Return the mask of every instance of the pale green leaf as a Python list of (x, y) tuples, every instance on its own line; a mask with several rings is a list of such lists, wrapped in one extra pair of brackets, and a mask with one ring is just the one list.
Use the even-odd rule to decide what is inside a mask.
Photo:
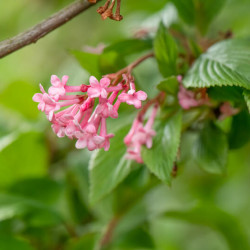
[(121, 56), (126, 56), (142, 52), (146, 50), (152, 49), (152, 40), (150, 39), (141, 40), (137, 39), (126, 39), (128, 40), (123, 40), (112, 44), (104, 49), (104, 53), (110, 52), (112, 51), (117, 53)]
[(73, 50), (72, 52), (71, 50), (71, 54), (74, 55), (77, 60), (82, 67), (84, 69), (91, 75), (93, 75), (97, 77), (100, 77), (99, 63), (99, 59), (100, 55), (96, 54), (94, 54), (82, 51)]
[(5, 145), (0, 152), (0, 170), (1, 174), (0, 179), (0, 186), (3, 186), (11, 184), (15, 181), (30, 177), (37, 177), (44, 176), (47, 170), (48, 158), (48, 151), (44, 136), (43, 134), (35, 132), (26, 132), (8, 139), (11, 139)]
[(30, 119), (34, 119), (38, 116), (39, 112), (36, 106), (32, 100), (32, 98), (35, 92), (36, 92), (36, 88), (32, 85), (26, 82), (22, 81), (17, 81), (19, 82), (14, 82), (10, 84), (1, 92), (0, 93), (0, 104), (12, 110), (21, 114), (25, 117)]

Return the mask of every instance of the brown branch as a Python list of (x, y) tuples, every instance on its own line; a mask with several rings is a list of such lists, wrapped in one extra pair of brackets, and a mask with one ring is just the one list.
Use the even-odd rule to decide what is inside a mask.
[[(37, 42), (41, 38), (45, 36), (49, 33), (67, 22), (82, 12), (86, 10), (93, 5), (87, 0), (78, 0), (51, 16), (47, 19), (36, 25), (28, 30), (23, 32), (12, 38), (0, 42), (0, 58), (5, 56), (30, 44)], [(101, 0), (97, 0), (96, 2), (102, 1)]]

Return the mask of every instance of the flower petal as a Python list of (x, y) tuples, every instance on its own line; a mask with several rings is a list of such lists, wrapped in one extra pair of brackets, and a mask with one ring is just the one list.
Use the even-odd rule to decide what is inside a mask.
[(65, 86), (66, 85), (69, 78), (69, 76), (65, 75), (62, 77), (62, 81), (61, 81), (63, 86)]
[(100, 82), (101, 87), (106, 88), (110, 85), (110, 79), (106, 77), (105, 77), (101, 79)]
[(75, 145), (77, 149), (81, 149), (86, 147), (87, 145), (87, 140), (82, 138), (80, 139), (78, 139)]
[(61, 85), (61, 81), (60, 80), (56, 75), (52, 75), (51, 78), (51, 84), (55, 87), (57, 87)]
[(98, 88), (90, 87), (89, 89), (88, 87), (87, 93), (90, 98), (95, 98), (100, 96), (100, 94), (101, 94), (99, 89)]
[(136, 98), (143, 101), (147, 99), (147, 94), (143, 91), (139, 90), (141, 91), (136, 92), (134, 95)]
[(43, 99), (43, 94), (39, 93), (36, 93), (32, 98), (33, 101), (37, 102), (41, 102)]
[(121, 93), (118, 97), (118, 98), (121, 102), (125, 102), (131, 97), (129, 95), (125, 93)]
[(96, 129), (94, 125), (92, 124), (88, 124), (85, 129), (86, 132), (90, 134), (95, 134), (96, 133)]
[(89, 82), (92, 88), (93, 87), (99, 86), (99, 82), (98, 81), (94, 76), (90, 76), (89, 81)]

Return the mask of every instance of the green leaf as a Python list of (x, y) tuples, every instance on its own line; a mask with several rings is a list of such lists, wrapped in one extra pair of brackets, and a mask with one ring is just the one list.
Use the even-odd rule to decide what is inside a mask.
[[(1, 92), (0, 93), (0, 104), (10, 109), (20, 113), (27, 118), (32, 119), (38, 118), (37, 117), (39, 113), (37, 108), (32, 100), (32, 97), (36, 91), (36, 88), (30, 84), (26, 82), (20, 81), (16, 82), (14, 82), (10, 84)], [(17, 93), (21, 93), (22, 94), (17, 94)]]
[(115, 134), (115, 138), (111, 139), (111, 145), (109, 151), (106, 152), (102, 150), (100, 150), (93, 154), (90, 163), (89, 167), (90, 175), (90, 199), (91, 203), (95, 203), (109, 193), (128, 175), (130, 171), (131, 161), (125, 158), (126, 147), (123, 140), (129, 130), (131, 125), (120, 128)]
[(150, 39), (143, 40), (135, 39), (126, 39), (128, 40), (123, 40), (112, 44), (104, 49), (104, 53), (110, 52), (112, 51), (117, 53), (121, 56), (126, 56), (142, 52), (146, 50), (152, 49), (152, 40)]
[(246, 103), (249, 111), (250, 113), (250, 91), (249, 90), (245, 90), (243, 93), (245, 100)]
[(225, 173), (226, 169), (227, 155), (228, 151), (228, 147), (226, 135), (217, 127), (212, 123), (207, 123), (204, 127), (200, 132), (193, 145), (192, 144), (193, 150), (193, 156), (196, 163), (199, 167), (206, 171), (210, 173), (217, 174), (221, 174)]
[(158, 178), (165, 182), (170, 183), (171, 179), (171, 174), (174, 164), (175, 159), (176, 161), (177, 152), (179, 147), (181, 130), (182, 124), (182, 116), (181, 112), (179, 112), (173, 116), (165, 122), (161, 122), (155, 130), (157, 133), (153, 141), (153, 146), (151, 149), (143, 148), (142, 153), (142, 157), (149, 170), (155, 174)]
[(26, 240), (19, 238), (14, 237), (9, 235), (0, 235), (0, 249), (7, 250), (30, 250), (34, 249)]
[(171, 0), (174, 4), (177, 9), (180, 16), (187, 24), (192, 25), (195, 23), (195, 6), (193, 0)]
[(146, 12), (147, 14), (151, 14), (158, 11), (162, 10), (168, 1), (168, 0), (155, 1), (149, 0), (145, 0), (143, 1), (143, 5), (139, 4), (138, 1), (132, 0), (127, 0), (126, 5), (123, 6), (127, 9), (127, 13), (136, 13), (136, 15), (141, 12)]
[(124, 60), (117, 52), (113, 51), (108, 51), (110, 52), (105, 52), (100, 55), (99, 58), (99, 62), (98, 60), (100, 72), (103, 75), (116, 72), (122, 68), (126, 66), (126, 64)]
[(112, 249), (119, 249), (123, 250), (128, 249), (132, 249), (137, 250), (135, 249), (145, 250), (149, 250), (154, 249), (154, 244), (152, 240), (151, 235), (144, 229), (146, 228), (138, 227), (137, 228), (130, 230), (127, 232), (117, 236), (114, 241), (112, 245)]
[(228, 0), (194, 0), (195, 8), (196, 20), (196, 24), (198, 28), (202, 34), (205, 34), (211, 22), (216, 16), (220, 11), (226, 2)]
[(178, 91), (179, 87), (179, 84), (177, 80), (176, 76), (172, 76), (170, 77), (169, 77), (161, 81), (157, 86), (158, 89), (165, 92), (169, 94), (176, 95)]
[(246, 40), (234, 39), (218, 43), (213, 46), (209, 48), (207, 52), (199, 57), (199, 58), (194, 64), (185, 77), (183, 82), (186, 87), (200, 87), (223, 86), (240, 86), (250, 90), (250, 73), (249, 69), (250, 65), (250, 42)]
[(94, 233), (90, 233), (83, 235), (81, 238), (73, 239), (70, 240), (66, 247), (66, 250), (81, 250), (86, 249), (92, 250), (90, 249), (95, 249), (95, 244), (97, 239), (97, 235)]
[(0, 170), (1, 174), (0, 179), (0, 186), (8, 185), (14, 182), (23, 178), (44, 176), (47, 170), (48, 158), (48, 151), (46, 143), (43, 134), (35, 132), (27, 132), (19, 135), (14, 138), (1, 149), (0, 147)]
[(175, 41), (169, 33), (163, 23), (160, 23), (154, 42), (154, 50), (156, 59), (158, 64), (159, 70), (164, 77), (175, 75), (177, 71), (176, 67), (177, 55), (177, 47)]
[(95, 77), (99, 77), (101, 76), (99, 68), (99, 59), (100, 55), (96, 54), (93, 54), (82, 51), (72, 50), (71, 53), (75, 57), (82, 67), (84, 69), (91, 75), (94, 75)]
[(16, 182), (9, 188), (9, 192), (13, 194), (18, 195), (29, 198), (30, 199), (38, 201), (44, 204), (55, 204), (58, 200), (60, 196), (62, 193), (62, 185), (55, 181), (48, 178), (42, 177), (44, 178), (33, 178), (22, 180)]
[[(23, 217), (28, 216), (26, 219), (26, 223), (27, 222), (29, 217), (29, 221), (39, 218), (41, 220), (38, 215), (46, 214), (47, 218), (49, 217), (54, 222), (58, 222), (56, 223), (61, 222), (61, 218), (59, 214), (55, 212), (52, 208), (32, 199), (27, 199), (26, 197), (18, 196), (10, 194), (0, 194), (0, 221), (3, 220), (19, 217)], [(37, 225), (40, 226), (41, 224)]]
[(243, 111), (233, 117), (233, 119), (230, 132), (228, 136), (229, 141), (229, 145), (231, 149), (234, 149), (242, 147), (245, 144), (250, 141), (250, 116), (247, 110), (243, 110)]
[(207, 90), (209, 97), (215, 100), (220, 101), (228, 101), (239, 102), (243, 101), (242, 93), (243, 89), (241, 87), (233, 86), (221, 86), (223, 87), (215, 86), (217, 87), (212, 87)]
[(207, 30), (211, 22), (216, 16), (220, 11), (226, 2), (228, 0), (170, 0), (173, 2), (177, 9), (180, 16), (187, 24), (192, 25), (196, 25), (198, 29), (202, 34), (206, 33)]
[(204, 206), (199, 206), (189, 210), (179, 211), (170, 211), (164, 214), (167, 217), (174, 218), (179, 220), (186, 221), (191, 223), (210, 227), (213, 231), (215, 229), (221, 233), (225, 238), (231, 250), (239, 249), (244, 250), (250, 249), (249, 248), (247, 237), (244, 229), (240, 225), (235, 217), (231, 215), (216, 207), (209, 205), (202, 205)]
[(194, 40), (190, 39), (189, 38), (188, 43), (189, 47), (191, 51), (192, 55), (194, 55), (195, 58), (198, 58), (202, 53), (202, 49)]

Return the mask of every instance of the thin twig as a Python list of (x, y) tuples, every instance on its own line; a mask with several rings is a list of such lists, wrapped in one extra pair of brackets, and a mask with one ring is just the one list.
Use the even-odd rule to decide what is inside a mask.
[[(52, 31), (61, 26), (82, 12), (86, 10), (93, 5), (87, 0), (78, 0), (63, 9), (53, 15), (47, 19), (36, 25), (25, 32), (21, 33), (14, 37), (0, 42), (0, 58), (1, 58), (32, 43), (34, 43)], [(97, 0), (96, 2), (98, 2), (102, 0)]]
[(123, 74), (131, 74), (131, 71), (141, 63), (147, 59), (153, 57), (154, 57), (154, 53), (152, 52), (149, 53), (139, 58), (135, 61), (124, 68), (115, 73), (113, 73), (105, 75), (105, 76), (109, 78), (114, 81), (113, 82), (112, 85), (115, 85), (119, 80)]
[(101, 249), (109, 244), (112, 239), (113, 233), (120, 219), (120, 217), (119, 216), (115, 216), (110, 222), (107, 227), (103, 236), (101, 239), (100, 244), (100, 249)]

